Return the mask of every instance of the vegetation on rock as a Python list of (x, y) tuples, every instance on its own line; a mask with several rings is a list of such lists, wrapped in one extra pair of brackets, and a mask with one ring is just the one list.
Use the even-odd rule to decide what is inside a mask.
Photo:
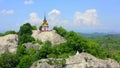
[[(49, 41), (43, 42), (39, 41), (35, 41), (35, 39), (31, 36), (33, 27), (28, 23), (27, 23), (21, 26), (18, 34), (19, 38), (19, 42), (17, 43), (19, 44), (16, 54), (6, 53), (2, 54), (0, 57), (0, 68), (29, 68), (33, 62), (34, 62), (41, 59), (48, 58), (61, 58), (65, 59), (72, 55), (73, 55), (77, 52), (75, 51), (83, 52), (87, 52), (99, 58), (104, 58), (102, 59), (108, 58), (112, 58), (118, 60), (116, 61), (120, 61), (120, 55), (118, 54), (113, 54), (116, 56), (112, 56), (111, 52), (110, 52), (106, 49), (102, 47), (97, 43), (90, 40), (88, 40), (81, 36), (75, 32), (73, 31), (69, 31), (69, 32), (64, 29), (64, 28), (60, 27), (56, 27), (52, 28), (57, 31), (56, 32), (67, 39), (67, 42), (59, 44), (55, 46), (51, 46), (51, 42)], [(36, 50), (32, 48), (27, 51), (25, 45), (24, 47), (24, 43), (28, 43), (26, 42), (31, 42), (35, 44), (36, 42), (40, 44), (43, 47), (40, 50), (36, 51)], [(65, 61), (60, 65), (64, 66), (65, 65)]]
[(31, 24), (27, 23), (25, 24), (23, 24), (20, 28), (18, 36), (19, 38), (18, 44), (20, 45), (24, 43), (35, 41), (35, 39), (31, 36), (32, 32), (32, 28)]
[(37, 30), (37, 27), (36, 26), (32, 26), (32, 30)]
[(3, 36), (10, 34), (18, 34), (18, 33), (12, 30), (8, 30), (10, 31), (6, 31), (5, 33), (0, 33), (0, 37)]

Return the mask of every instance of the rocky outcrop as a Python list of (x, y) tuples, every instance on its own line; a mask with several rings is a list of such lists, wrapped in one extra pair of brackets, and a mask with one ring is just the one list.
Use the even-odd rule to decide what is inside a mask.
[[(62, 68), (62, 67), (59, 63), (60, 61), (61, 63), (62, 59), (58, 59), (51, 58), (47, 59), (42, 59), (35, 62), (29, 67), (32, 68)], [(55, 61), (56, 63), (57, 61), (58, 65), (54, 65)]]
[(14, 34), (10, 34), (5, 36), (0, 37), (0, 54), (6, 52), (4, 51), (8, 51), (12, 53), (16, 52), (17, 48), (18, 44), (17, 46), (18, 40), (18, 35)]
[[(66, 42), (66, 39), (62, 37), (53, 30), (54, 31), (41, 32), (38, 30), (33, 30), (33, 32), (32, 36), (37, 40), (41, 40), (42, 42), (49, 41), (53, 44), (51, 45), (55, 45)], [(8, 52), (15, 53), (17, 50), (17, 45), (18, 47), (17, 43), (18, 45), (18, 35), (14, 34), (10, 34), (5, 36), (0, 37), (0, 54), (5, 52), (6, 51), (10, 51)], [(26, 45), (27, 50), (31, 48), (33, 48), (37, 50), (39, 50), (41, 48), (39, 44), (26, 43), (25, 45)]]
[(54, 68), (54, 67), (50, 65), (46, 62), (42, 63), (41, 63), (38, 65), (31, 67), (29, 68)]
[(119, 63), (118, 63), (114, 60), (110, 59), (106, 60), (98, 59), (95, 57), (87, 53), (82, 53), (78, 54), (78, 52), (76, 55), (72, 56), (67, 59), (66, 60), (66, 67), (64, 68), (120, 68)]
[[(99, 59), (95, 57), (88, 53), (79, 53), (81, 54), (77, 53), (75, 54), (77, 55), (71, 56), (70, 57), (66, 59), (66, 63), (64, 67), (59, 65), (60, 64), (56, 65), (53, 65), (54, 61), (53, 57), (52, 59), (42, 59), (37, 61), (32, 64), (30, 68), (120, 68), (120, 66), (118, 62), (112, 59), (109, 59), (105, 60)], [(61, 62), (63, 62), (61, 60), (63, 59), (57, 59), (57, 63), (58, 61)]]
[(38, 44), (26, 43), (24, 44), (26, 47), (27, 52), (30, 48), (33, 48), (37, 51), (42, 47)]
[(41, 32), (38, 30), (33, 30), (33, 32), (32, 36), (37, 40), (41, 40), (42, 42), (49, 41), (53, 44), (51, 45), (55, 45), (66, 42), (66, 40), (63, 36), (62, 38), (59, 34), (57, 34), (55, 30), (43, 32)]
[(39, 60), (33, 63), (30, 67), (31, 68), (55, 68), (46, 62), (48, 62), (48, 60), (46, 59), (41, 59), (43, 60)]

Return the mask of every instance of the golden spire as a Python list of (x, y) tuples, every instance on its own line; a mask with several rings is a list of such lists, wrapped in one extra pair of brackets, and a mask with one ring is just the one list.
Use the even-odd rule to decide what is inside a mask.
[(46, 18), (45, 12), (44, 14), (44, 18), (42, 24), (43, 25), (48, 25)]
[(45, 11), (44, 13), (44, 20), (43, 21), (47, 23)]

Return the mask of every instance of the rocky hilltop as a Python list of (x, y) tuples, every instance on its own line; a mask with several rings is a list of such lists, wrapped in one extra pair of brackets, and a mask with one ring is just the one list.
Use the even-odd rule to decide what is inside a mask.
[[(41, 40), (42, 42), (49, 41), (53, 44), (51, 45), (55, 45), (66, 42), (66, 39), (63, 37), (62, 37), (54, 31), (55, 30), (45, 32), (41, 32), (38, 30), (33, 30), (33, 32), (32, 36), (37, 40)], [(11, 34), (4, 36), (0, 37), (0, 54), (5, 52), (6, 51), (12, 52), (10, 53), (16, 52), (18, 44), (18, 35), (16, 34)], [(25, 44), (27, 48), (34, 47), (35, 47), (35, 44), (31, 44), (27, 43), (29, 44)], [(36, 46), (36, 47), (40, 48), (37, 46)]]
[[(70, 56), (70, 57), (66, 59), (66, 62), (64, 68), (120, 68), (120, 66), (118, 62), (114, 60), (110, 59), (106, 59), (106, 60), (99, 59), (88, 53), (84, 53), (84, 52), (79, 54), (77, 51), (76, 55), (72, 56)], [(47, 40), (51, 42), (53, 46), (54, 45), (55, 45), (66, 42), (67, 40), (63, 37), (62, 37), (54, 31), (55, 30), (45, 32), (41, 32), (37, 30), (34, 30), (32, 36), (37, 40), (41, 40), (43, 42), (47, 41)], [(0, 37), (0, 54), (5, 52), (6, 51), (10, 51), (8, 52), (14, 53), (16, 52), (18, 45), (17, 46), (18, 42), (18, 35), (14, 34), (10, 34), (5, 36)], [(56, 65), (50, 65), (50, 64), (46, 62), (42, 62), (38, 60), (38, 61), (32, 64), (31, 68), (35, 68), (33, 67), (39, 68), (43, 67), (48, 68), (62, 68), (62, 66)], [(26, 48), (27, 50), (31, 48), (36, 48), (34, 49), (38, 50), (42, 47), (38, 44), (32, 44), (30, 41), (29, 43), (25, 43)], [(36, 65), (37, 63), (37, 67)]]
[(18, 35), (14, 34), (10, 34), (2, 37), (0, 37), (0, 54), (6, 52), (4, 51), (8, 51), (12, 53), (16, 52), (17, 48), (18, 39)]
[(81, 54), (77, 53), (76, 55), (72, 56), (70, 56), (70, 57), (66, 59), (66, 68), (120, 68), (120, 67), (119, 63), (112, 59), (109, 59), (105, 60), (99, 59), (88, 53), (79, 53)]
[(46, 60), (44, 59), (39, 60), (35, 62), (34, 62), (30, 68), (43, 68), (41, 67), (50, 68), (120, 68), (120, 67), (119, 63), (112, 59), (109, 59), (105, 60), (99, 59), (88, 53), (79, 53), (81, 54), (77, 53), (76, 55), (72, 56), (70, 56), (70, 57), (66, 59), (66, 65), (64, 67), (57, 65), (59, 66), (55, 65), (51, 65), (48, 63), (46, 62), (49, 62), (47, 58)]
[(49, 41), (53, 44), (51, 45), (55, 45), (66, 42), (66, 39), (58, 34), (57, 34), (55, 30), (43, 32), (41, 32), (38, 30), (33, 30), (33, 32), (32, 36), (37, 40), (41, 40), (42, 42)]

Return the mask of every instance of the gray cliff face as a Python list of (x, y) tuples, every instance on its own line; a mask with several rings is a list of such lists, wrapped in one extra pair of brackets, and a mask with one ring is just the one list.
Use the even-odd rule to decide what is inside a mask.
[(59, 34), (57, 34), (55, 30), (45, 32), (41, 32), (38, 30), (34, 30), (32, 36), (37, 40), (41, 40), (42, 42), (49, 41), (53, 44), (51, 45), (55, 45), (66, 42), (66, 40), (63, 36), (62, 38)]
[(6, 52), (4, 51), (8, 51), (12, 53), (16, 52), (17, 48), (18, 44), (17, 46), (18, 40), (18, 35), (14, 34), (10, 34), (2, 37), (0, 37), (0, 54)]
[(37, 44), (27, 43), (23, 44), (25, 45), (27, 51), (29, 51), (30, 48), (32, 48), (36, 50), (37, 52), (41, 47), (41, 45)]
[(119, 63), (114, 60), (110, 59), (105, 60), (99, 59), (87, 53), (79, 53), (81, 54), (77, 54), (66, 59), (66, 68), (120, 68)]

